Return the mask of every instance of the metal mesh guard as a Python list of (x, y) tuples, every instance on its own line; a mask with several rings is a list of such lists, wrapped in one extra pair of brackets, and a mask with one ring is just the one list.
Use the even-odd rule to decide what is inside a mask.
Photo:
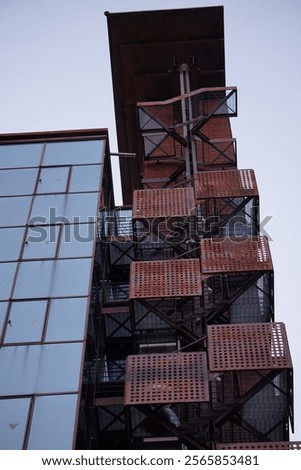
[(195, 178), (196, 198), (199, 199), (246, 196), (258, 196), (258, 190), (254, 171), (250, 169), (245, 169), (239, 170), (207, 171), (196, 173)]
[(210, 371), (247, 370), (270, 369), (284, 369), (291, 368), (292, 364), (289, 350), (285, 327), (283, 323), (248, 323), (244, 324), (218, 325), (208, 325), (208, 345), (209, 365)]
[(153, 189), (145, 190), (137, 190), (133, 191), (133, 219), (142, 218), (177, 217), (185, 217), (194, 215), (195, 207), (194, 189), (189, 187), (190, 188)]
[(130, 299), (141, 298), (149, 299), (167, 297), (174, 297), (197, 296), (201, 295), (202, 290), (201, 283), (200, 262), (196, 259), (179, 259), (175, 260), (169, 260), (138, 262), (132, 262), (130, 269)]
[(257, 237), (249, 237), (229, 238), (203, 239), (201, 243), (201, 265), (202, 273), (206, 274), (223, 273), (232, 273), (250, 271), (273, 271), (273, 266), (271, 256), (267, 239), (262, 235)]
[(125, 405), (178, 403), (183, 402), (204, 402), (209, 401), (209, 393), (206, 352), (191, 352), (189, 353), (181, 353), (138, 355), (128, 356), (126, 367), (125, 396)]

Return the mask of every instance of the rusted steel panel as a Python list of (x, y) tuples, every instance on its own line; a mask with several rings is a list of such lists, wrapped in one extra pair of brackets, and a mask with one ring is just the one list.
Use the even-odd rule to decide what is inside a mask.
[(240, 170), (231, 170), (209, 171), (199, 172), (195, 174), (195, 190), (197, 199), (219, 198), (228, 197), (258, 196), (258, 190), (254, 172), (252, 169), (242, 169)]
[(124, 403), (124, 398), (123, 396), (117, 397), (111, 396), (113, 397), (109, 397), (95, 398), (94, 401), (94, 405), (96, 406), (107, 407), (105, 406), (123, 405)]
[(286, 332), (284, 323), (253, 323), (222, 325), (208, 325), (208, 346), (209, 368), (211, 372), (234, 371), (243, 370), (288, 369), (292, 369), (292, 364)]
[(197, 402), (205, 402), (209, 401), (209, 391), (207, 369), (207, 358), (205, 352), (190, 352), (188, 353), (152, 354), (148, 355), (136, 355), (128, 356), (126, 368), (125, 395), (125, 405), (152, 404), (167, 404), (184, 402), (188, 403)]
[(268, 241), (264, 236), (259, 236), (255, 237), (217, 238), (204, 239), (201, 243), (201, 269), (203, 274), (233, 273), (251, 271), (273, 271), (273, 266)]
[(133, 218), (144, 218), (151, 219), (155, 218), (180, 217), (184, 217), (194, 215), (195, 205), (194, 191), (192, 187), (190, 188), (155, 189), (141, 190), (137, 190), (133, 192)]
[(174, 259), (172, 260), (149, 261), (143, 262), (132, 262), (130, 269), (130, 286), (129, 299), (149, 299), (169, 297), (177, 297), (200, 296), (202, 291), (200, 264), (199, 259)]

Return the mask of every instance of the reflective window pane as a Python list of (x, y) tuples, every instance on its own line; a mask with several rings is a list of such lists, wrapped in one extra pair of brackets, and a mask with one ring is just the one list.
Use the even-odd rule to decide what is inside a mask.
[(81, 164), (100, 163), (103, 161), (103, 156), (105, 148), (105, 140), (94, 140), (92, 141), (79, 141), (55, 142), (47, 143), (43, 162), (43, 166), (52, 165)]
[(0, 198), (0, 227), (18, 226), (22, 226), (26, 224), (32, 196), (26, 196), (22, 197), (16, 197)]
[(28, 144), (6, 145), (0, 145), (0, 168), (6, 168), (29, 167), (36, 167), (40, 165), (41, 158), (42, 154), (43, 144), (39, 143), (36, 144)]
[(0, 399), (0, 450), (22, 450), (29, 411), (30, 398), (19, 398), (15, 399)]
[(0, 336), (2, 335), (3, 325), (4, 327), (4, 322), (6, 317), (6, 313), (8, 302), (0, 302)]
[(116, 235), (125, 236), (130, 236), (133, 234), (132, 231), (133, 230), (132, 225), (132, 210), (117, 210), (115, 211), (116, 219), (116, 226), (117, 231)]
[(74, 166), (72, 169), (72, 175), (69, 190), (69, 192), (99, 191), (101, 183), (100, 179), (103, 168), (103, 165), (91, 165), (89, 166)]
[(63, 341), (76, 340), (83, 341), (85, 334), (85, 329), (87, 316), (88, 298), (71, 298), (69, 299), (53, 299), (51, 302), (49, 317), (47, 325), (46, 341)]
[(69, 172), (71, 167), (67, 167), (61, 166), (63, 167), (44, 168), (42, 169), (39, 177), (39, 181), (37, 191), (37, 193), (53, 193), (66, 192)]
[(80, 385), (80, 373), (83, 349), (83, 342), (79, 343), (62, 343), (56, 344), (5, 346), (0, 349), (0, 377), (5, 377), (5, 380), (0, 381), (0, 395), (22, 395), (40, 393), (49, 393), (78, 392)]
[(90, 257), (93, 255), (95, 238), (96, 224), (74, 224), (72, 225), (66, 225), (63, 227), (63, 231), (61, 239), (59, 255), (60, 258), (79, 257)]
[(9, 322), (6, 329), (5, 339), (4, 343), (33, 342), (41, 342), (44, 325), (47, 305), (47, 301), (27, 301), (23, 302), (12, 302), (9, 318)]
[(21, 244), (22, 244), (25, 229), (23, 228), (7, 228), (9, 229), (4, 228), (0, 229), (0, 257), (1, 261), (9, 261), (18, 260), (20, 257)]
[(32, 224), (43, 223), (48, 225), (62, 223), (83, 223), (90, 222), (96, 218), (97, 214), (99, 199), (99, 194), (95, 192), (96, 193), (74, 194), (70, 194), (66, 195), (62, 194), (50, 195), (40, 195), (35, 197), (31, 215), (30, 223)]
[(22, 262), (19, 269), (14, 294), (15, 299), (59, 297), (87, 296), (90, 288), (90, 279), (92, 263), (91, 258), (85, 258), (83, 259), (60, 260), (54, 261), (36, 261)]
[(6, 300), (10, 299), (11, 295), (11, 291), (15, 273), (17, 263), (0, 263), (0, 300)]
[(0, 171), (0, 196), (21, 195), (29, 195), (33, 194), (35, 187), (37, 176), (37, 169), (18, 169), (6, 170)]
[(54, 258), (56, 254), (57, 247), (59, 239), (60, 225), (54, 226), (39, 226), (29, 227), (27, 232), (26, 241), (23, 252), (23, 259), (28, 259), (41, 258), (45, 259), (50, 258)]
[(28, 445), (27, 449), (34, 450), (72, 450), (73, 440), (75, 431), (78, 394), (71, 394), (69, 395), (40, 396), (36, 397)]

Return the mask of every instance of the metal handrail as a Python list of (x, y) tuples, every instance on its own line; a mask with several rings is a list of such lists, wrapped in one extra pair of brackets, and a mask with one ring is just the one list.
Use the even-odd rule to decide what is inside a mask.
[(195, 96), (199, 94), (202, 94), (210, 92), (216, 92), (233, 91), (237, 91), (237, 87), (211, 87), (207, 88), (202, 88), (180, 95), (177, 96), (166, 100), (158, 101), (142, 102), (138, 102), (137, 105), (138, 107), (149, 106), (165, 105), (172, 104), (178, 101)]

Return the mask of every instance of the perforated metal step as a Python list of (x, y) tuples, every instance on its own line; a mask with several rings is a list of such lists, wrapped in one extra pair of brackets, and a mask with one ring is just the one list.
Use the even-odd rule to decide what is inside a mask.
[(217, 198), (228, 197), (253, 196), (258, 196), (258, 190), (254, 171), (251, 169), (240, 169), (242, 170), (234, 169), (236, 170), (231, 170), (209, 171), (199, 172), (195, 174), (195, 190), (197, 199)]
[(288, 369), (292, 368), (292, 363), (288, 343), (285, 327), (284, 323), (247, 323), (245, 324), (215, 325), (208, 325), (208, 347), (209, 367), (210, 371), (215, 372), (238, 370), (280, 369)]
[(201, 243), (201, 269), (203, 274), (226, 273), (230, 273), (250, 271), (273, 271), (273, 266), (269, 246), (267, 239), (262, 236), (254, 237), (218, 238), (203, 239)]
[(170, 297), (178, 297), (197, 296), (201, 295), (202, 289), (201, 281), (200, 262), (198, 259), (175, 259), (171, 260), (150, 261), (142, 262), (132, 262), (130, 269), (130, 290), (129, 299), (137, 299), (141, 298), (148, 299)]
[(167, 404), (185, 402), (204, 402), (209, 401), (209, 391), (207, 369), (207, 360), (205, 352), (192, 352), (188, 353), (181, 353), (138, 355), (128, 356), (126, 368), (125, 397), (125, 405), (152, 404)]
[(156, 218), (194, 216), (195, 206), (194, 188), (191, 187), (187, 188), (153, 189), (139, 190), (133, 191), (133, 219), (145, 218), (149, 219)]
[(233, 449), (234, 450), (244, 450), (242, 449), (249, 450), (301, 450), (301, 442), (296, 441), (288, 442), (281, 441), (279, 442), (254, 442), (232, 443), (216, 443), (216, 449), (221, 450)]

